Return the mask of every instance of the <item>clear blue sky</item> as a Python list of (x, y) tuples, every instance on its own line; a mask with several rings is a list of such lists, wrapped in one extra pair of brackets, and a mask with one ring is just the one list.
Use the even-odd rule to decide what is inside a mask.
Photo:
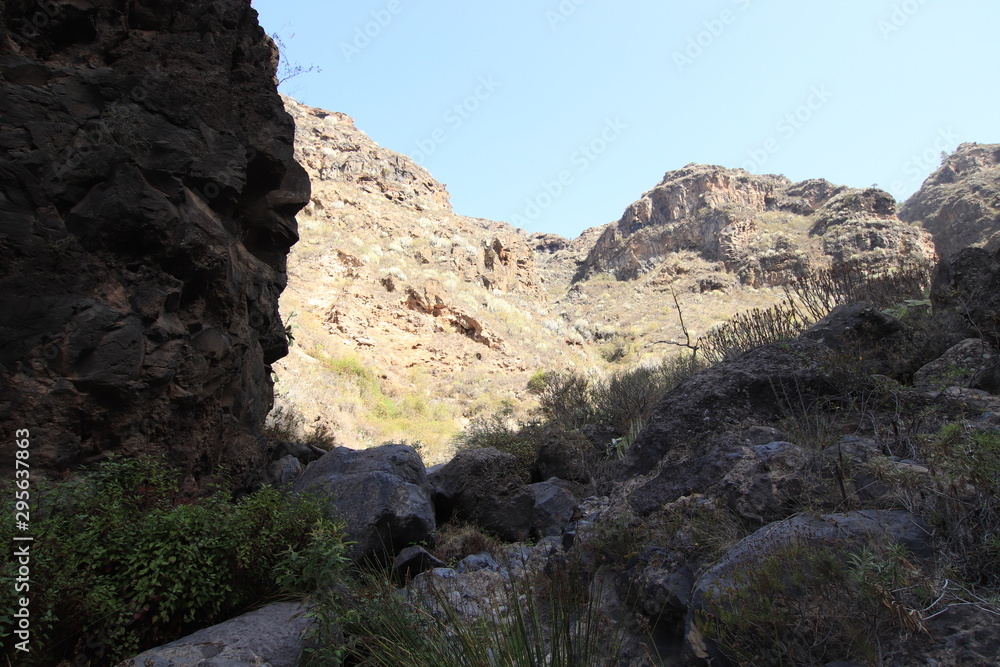
[(857, 187), (878, 184), (901, 200), (913, 193), (939, 162), (939, 154), (965, 141), (1000, 142), (997, 110), (1000, 106), (1000, 3), (983, 0), (847, 0), (836, 2), (725, 0), (694, 2), (654, 0), (511, 0), (500, 2), (387, 0), (251, 0), (267, 32), (281, 35), (289, 62), (323, 69), (288, 80), (280, 89), (308, 105), (345, 112), (378, 144), (412, 156), (448, 187), (457, 213), (512, 222), (529, 230), (576, 236), (585, 228), (618, 219), (628, 205), (657, 183), (665, 172), (695, 162), (745, 168), (755, 173), (781, 173), (794, 180), (819, 177)]

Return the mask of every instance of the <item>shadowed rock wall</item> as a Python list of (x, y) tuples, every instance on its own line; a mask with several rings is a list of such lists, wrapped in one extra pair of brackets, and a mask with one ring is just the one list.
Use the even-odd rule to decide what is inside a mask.
[(270, 364), (288, 352), (277, 302), (286, 281), (286, 255), (298, 238), (294, 215), (309, 199), (309, 180), (293, 157), (293, 125), (274, 87), (278, 53), (245, 0), (188, 1), (57, 0), (38, 2), (12, 0), (0, 8), (0, 328), (0, 468), (12, 468), (15, 430), (30, 429), (32, 470), (48, 473), (106, 457), (110, 453), (162, 452), (189, 473), (190, 484), (221, 463), (239, 472), (251, 468), (263, 452), (256, 430), (273, 403)]

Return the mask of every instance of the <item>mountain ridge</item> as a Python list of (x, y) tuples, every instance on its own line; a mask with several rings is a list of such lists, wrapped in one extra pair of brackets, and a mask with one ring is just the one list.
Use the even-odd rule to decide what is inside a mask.
[[(743, 170), (693, 163), (666, 173), (615, 221), (586, 229), (576, 238), (523, 230), (504, 222), (458, 215), (452, 210), (447, 188), (407, 156), (381, 147), (344, 114), (311, 108), (285, 96), (284, 103), (296, 122), (296, 157), (310, 174), (314, 193), (299, 217), (302, 239), (289, 256), (289, 285), (281, 304), (297, 338), (290, 357), (277, 364), (279, 400), (309, 423), (326, 425), (347, 446), (365, 447), (393, 438), (416, 438), (427, 444), (432, 461), (447, 459), (450, 437), (474, 419), (509, 406), (519, 418), (529, 419), (534, 398), (525, 388), (532, 374), (543, 370), (593, 368), (603, 371), (668, 355), (662, 341), (701, 335), (741, 310), (772, 305), (784, 297), (784, 287), (805, 272), (845, 262), (879, 265), (904, 255), (929, 269), (938, 259), (930, 233), (897, 217), (895, 200), (878, 188), (851, 188), (815, 178), (795, 183), (780, 175), (753, 175)], [(671, 295), (677, 295), (687, 331), (681, 325)], [(322, 395), (358, 394), (334, 403)], [(371, 414), (370, 402), (384, 404), (383, 415)], [(423, 417), (404, 405), (422, 405)]]

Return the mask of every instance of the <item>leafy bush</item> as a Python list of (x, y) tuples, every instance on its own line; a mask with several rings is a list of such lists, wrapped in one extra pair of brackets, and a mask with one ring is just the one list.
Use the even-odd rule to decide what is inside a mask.
[(664, 395), (685, 379), (705, 367), (704, 363), (689, 355), (679, 355), (652, 366), (642, 366), (629, 370), (614, 371), (608, 378), (591, 383), (588, 401), (600, 422), (614, 426), (621, 434), (628, 434), (635, 424), (641, 424), (647, 421), (654, 407)]
[(505, 404), (491, 415), (482, 416), (472, 420), (466, 430), (456, 435), (453, 441), (456, 451), (472, 449), (491, 448), (514, 455), (517, 459), (519, 468), (526, 482), (530, 476), (530, 470), (538, 454), (539, 449), (544, 440), (544, 430), (539, 424), (525, 424), (515, 421), (513, 405)]
[(593, 415), (590, 392), (591, 384), (589, 378), (579, 372), (571, 371), (551, 371), (544, 374), (544, 386), (539, 393), (539, 401), (542, 414), (548, 421), (570, 429), (577, 428), (589, 422)]
[(729, 581), (706, 596), (704, 608), (695, 611), (696, 624), (704, 635), (716, 641), (723, 652), (737, 664), (756, 665), (770, 664), (817, 665), (839, 659), (874, 664), (881, 662), (879, 639), (895, 629), (902, 633), (914, 633), (923, 628), (919, 610), (926, 605), (923, 574), (909, 560), (904, 547), (868, 545), (853, 554), (838, 553), (830, 547), (794, 541), (776, 552), (734, 570)]
[(947, 424), (936, 436), (925, 439), (925, 460), (931, 468), (931, 489), (914, 489), (925, 504), (924, 510), (940, 530), (946, 542), (946, 551), (952, 560), (952, 566), (970, 586), (984, 584), (994, 588), (1000, 587), (1000, 434), (969, 427), (962, 423)]
[[(32, 654), (26, 664), (49, 665), (76, 656), (89, 656), (91, 665), (110, 664), (235, 614), (280, 592), (307, 593), (344, 564), (343, 526), (329, 517), (326, 506), (316, 499), (290, 499), (267, 487), (234, 503), (220, 490), (197, 502), (178, 494), (176, 476), (154, 458), (106, 462), (95, 472), (37, 488), (38, 507), (32, 515)], [(6, 634), (15, 603), (13, 586), (5, 583), (0, 594), (0, 614)], [(15, 568), (7, 559), (0, 567), (4, 582), (13, 578)], [(0, 530), (0, 537), (10, 544), (13, 530), (8, 526)], [(7, 658), (15, 657), (8, 647)]]

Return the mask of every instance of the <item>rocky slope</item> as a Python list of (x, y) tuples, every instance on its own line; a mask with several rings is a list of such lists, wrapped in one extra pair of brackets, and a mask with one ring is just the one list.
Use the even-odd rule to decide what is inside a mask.
[(525, 399), (525, 385), (531, 372), (542, 366), (570, 366), (591, 360), (581, 347), (582, 339), (550, 314), (545, 293), (550, 286), (526, 237), (505, 223), (459, 216), (452, 212), (446, 188), (408, 158), (378, 146), (344, 114), (311, 108), (284, 97), (285, 105), (296, 122), (296, 157), (307, 170), (313, 185), (312, 199), (299, 216), (302, 238), (289, 257), (289, 286), (282, 298), (282, 309), (296, 338), (290, 356), (277, 365), (282, 404), (293, 406), (309, 424), (328, 426), (340, 444), (361, 447), (396, 438), (442, 447), (469, 415), (496, 408), (500, 398)]
[(949, 257), (966, 246), (977, 246), (993, 249), (1000, 247), (1000, 145), (967, 143), (959, 146), (925, 182), (920, 189), (900, 209), (900, 218), (909, 222), (921, 225), (932, 234), (942, 257)]
[(30, 431), (32, 471), (44, 474), (119, 453), (159, 452), (190, 474), (189, 481), (222, 463), (239, 472), (259, 464), (265, 450), (255, 434), (272, 404), (271, 366), (288, 348), (278, 313), (278, 297), (286, 281), (286, 253), (298, 237), (294, 215), (308, 201), (309, 179), (293, 159), (293, 125), (274, 89), (277, 51), (245, 1), (225, 0), (208, 4), (186, 1), (122, 3), (110, 0), (82, 3), (57, 0), (46, 4), (7, 2), (0, 10), (0, 374), (0, 466), (7, 471), (14, 465), (15, 432)]
[[(300, 220), (303, 239), (290, 258), (290, 284), (281, 306), (297, 340), (290, 357), (278, 366), (281, 400), (303, 414), (307, 422), (329, 426), (349, 446), (371, 445), (391, 438), (430, 441), (447, 457), (446, 441), (472, 417), (494, 411), (505, 400), (527, 410), (532, 405), (524, 383), (537, 370), (583, 366), (604, 369), (667, 356), (686, 337), (672, 299), (676, 296), (693, 340), (740, 311), (772, 305), (785, 297), (784, 287), (808, 271), (844, 263), (878, 267), (901, 259), (930, 269), (937, 259), (931, 223), (923, 230), (912, 215), (898, 217), (896, 201), (882, 190), (848, 188), (817, 179), (794, 183), (778, 175), (759, 176), (718, 166), (692, 165), (667, 173), (659, 184), (630, 206), (617, 222), (594, 227), (572, 240), (549, 234), (527, 234), (504, 223), (454, 215), (444, 186), (406, 157), (378, 146), (344, 114), (309, 108), (287, 98), (285, 104), (297, 121), (296, 156), (309, 172), (315, 191)], [(987, 172), (966, 167), (955, 186), (984, 192), (968, 179)], [(429, 401), (445, 408), (427, 411)]]

